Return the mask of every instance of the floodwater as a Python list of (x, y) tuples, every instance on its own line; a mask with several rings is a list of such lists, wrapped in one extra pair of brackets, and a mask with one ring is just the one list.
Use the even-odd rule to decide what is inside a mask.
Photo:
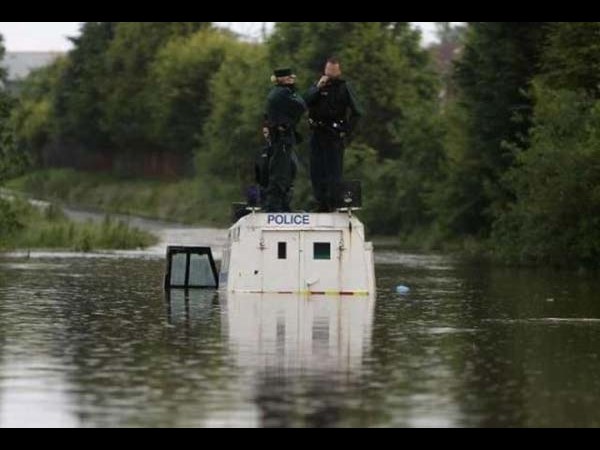
[[(377, 299), (358, 297), (228, 296), (209, 291), (174, 291), (167, 297), (162, 289), (164, 262), (160, 252), (119, 253), (92, 255), (36, 253), (27, 258), (17, 254), (0, 256), (0, 427), (600, 427), (600, 281), (596, 276), (543, 270), (497, 268), (440, 255), (417, 255), (382, 249), (376, 252)], [(402, 283), (412, 289), (407, 295), (396, 294), (394, 287)]]

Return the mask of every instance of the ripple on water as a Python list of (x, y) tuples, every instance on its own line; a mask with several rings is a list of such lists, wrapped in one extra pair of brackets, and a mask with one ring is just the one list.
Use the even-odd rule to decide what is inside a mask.
[[(563, 277), (559, 284), (569, 301), (544, 301), (556, 296), (555, 274), (456, 265), (450, 257), (435, 255), (409, 255), (388, 251), (376, 253), (379, 296), (371, 309), (354, 299), (237, 299), (212, 293), (174, 292), (168, 302), (161, 287), (165, 255), (142, 253), (65, 254), (39, 253), (29, 257), (0, 259), (0, 425), (125, 426), (463, 426), (589, 426), (600, 422), (600, 356), (600, 308), (594, 294), (600, 289), (600, 280)], [(411, 287), (411, 295), (400, 298), (392, 291), (401, 282)]]

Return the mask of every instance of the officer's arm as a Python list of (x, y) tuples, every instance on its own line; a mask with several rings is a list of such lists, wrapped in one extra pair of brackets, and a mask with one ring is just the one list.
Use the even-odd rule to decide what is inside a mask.
[(292, 94), (287, 98), (289, 107), (299, 116), (307, 110), (307, 105), (303, 97), (297, 94)]
[(318, 100), (320, 91), (316, 84), (313, 84), (303, 96), (306, 103), (309, 107), (314, 105), (317, 100)]

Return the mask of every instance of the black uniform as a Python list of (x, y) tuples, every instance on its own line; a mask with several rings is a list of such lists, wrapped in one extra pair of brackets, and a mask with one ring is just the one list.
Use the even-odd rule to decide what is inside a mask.
[(268, 183), (265, 206), (268, 212), (290, 212), (291, 190), (295, 169), (293, 147), (297, 142), (298, 138), (295, 129), (302, 115), (307, 109), (306, 104), (302, 97), (297, 94), (294, 86), (277, 85), (270, 92), (267, 100), (266, 119), (269, 128), (271, 140), (271, 146), (269, 158)]
[(319, 89), (316, 84), (311, 87), (305, 97), (309, 110), (309, 120), (311, 125), (312, 133), (310, 144), (311, 150), (311, 177), (315, 199), (318, 203), (318, 212), (331, 212), (335, 206), (335, 188), (342, 181), (345, 140), (354, 131), (356, 124), (362, 113), (352, 89), (346, 81), (338, 79), (329, 81), (326, 85)]

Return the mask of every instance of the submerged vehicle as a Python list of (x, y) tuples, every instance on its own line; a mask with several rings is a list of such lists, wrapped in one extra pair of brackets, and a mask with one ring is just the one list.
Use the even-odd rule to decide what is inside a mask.
[(203, 247), (169, 247), (167, 257), (167, 273), (165, 279), (165, 288), (215, 288), (231, 293), (264, 294), (353, 295), (374, 295), (376, 291), (373, 250), (372, 243), (366, 242), (364, 226), (352, 212), (360, 208), (360, 188), (348, 188), (340, 197), (340, 206), (335, 213), (266, 213), (255, 207), (244, 206), (242, 215), (239, 208), (234, 213), (235, 223), (229, 230), (218, 274), (211, 249)]
[(229, 292), (252, 293), (359, 295), (368, 295), (375, 293), (375, 281), (372, 243), (365, 241), (364, 226), (357, 218), (344, 212), (311, 214), (307, 213), (252, 213), (241, 218), (229, 231), (228, 243), (223, 253), (219, 282), (223, 289)]

